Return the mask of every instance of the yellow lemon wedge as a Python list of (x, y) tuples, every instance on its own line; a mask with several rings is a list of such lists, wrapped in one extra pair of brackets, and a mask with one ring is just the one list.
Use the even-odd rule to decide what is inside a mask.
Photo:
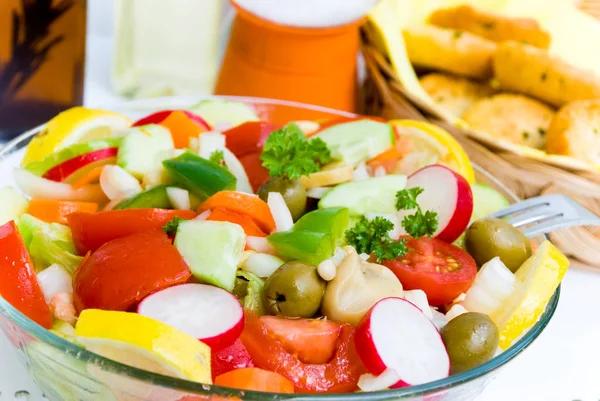
[(91, 351), (113, 360), (157, 373), (173, 376), (203, 383), (211, 384), (210, 348), (205, 344), (183, 332), (156, 320), (134, 313), (89, 309), (81, 312), (75, 328), (76, 341)]
[(516, 272), (517, 283), (514, 292), (506, 301), (503, 306), (490, 317), (497, 324), (500, 332), (500, 338), (499, 345), (501, 349), (506, 349), (529, 328), (535, 324), (545, 309), (546, 305), (556, 290), (568, 268), (570, 261), (549, 241), (545, 241), (536, 251)]
[(465, 150), (453, 136), (443, 129), (433, 124), (425, 122), (412, 120), (392, 120), (388, 122), (395, 127), (399, 136), (399, 140), (408, 139), (408, 153), (397, 165), (398, 173), (403, 174), (410, 174), (418, 169), (431, 164), (442, 164), (464, 177), (470, 183), (475, 183), (475, 175), (469, 158)]
[(87, 142), (92, 140), (108, 138), (114, 136), (115, 132), (128, 128), (131, 124), (131, 120), (125, 116), (105, 110), (74, 107), (58, 114), (46, 124), (45, 128), (32, 139), (27, 148), (21, 165), (26, 165), (32, 162), (41, 160), (56, 151), (74, 144)]

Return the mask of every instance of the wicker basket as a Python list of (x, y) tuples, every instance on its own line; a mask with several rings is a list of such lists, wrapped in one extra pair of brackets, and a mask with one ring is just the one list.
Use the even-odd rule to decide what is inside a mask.
[[(453, 134), (466, 150), (472, 161), (492, 173), (521, 198), (525, 198), (552, 193), (564, 193), (570, 195), (593, 212), (600, 215), (600, 174), (569, 171), (508, 152), (489, 149), (467, 135), (465, 130), (448, 123), (418, 107), (418, 102), (403, 87), (395, 75), (387, 57), (378, 50), (367, 29), (363, 29), (362, 34), (363, 41), (362, 46), (368, 74), (362, 97), (363, 101), (361, 112), (370, 115), (380, 115), (387, 119), (406, 118), (433, 122)], [(557, 231), (551, 234), (551, 239), (569, 256), (595, 268), (600, 268), (600, 227), (581, 227)], [(584, 0), (579, 7), (600, 19), (600, 0)]]

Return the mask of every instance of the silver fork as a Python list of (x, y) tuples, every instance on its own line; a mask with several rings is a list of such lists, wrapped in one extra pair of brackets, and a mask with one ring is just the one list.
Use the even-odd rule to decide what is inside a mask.
[(573, 199), (566, 195), (558, 194), (551, 194), (527, 199), (514, 204), (490, 215), (489, 217), (502, 218), (506, 218), (510, 224), (520, 229), (528, 237), (536, 236), (541, 234), (545, 234), (558, 229), (577, 226), (596, 225), (600, 225), (600, 217), (591, 212)]

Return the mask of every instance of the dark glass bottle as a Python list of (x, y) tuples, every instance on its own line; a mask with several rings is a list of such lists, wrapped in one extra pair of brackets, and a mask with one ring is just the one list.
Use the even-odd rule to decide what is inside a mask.
[(86, 28), (86, 0), (0, 0), (0, 140), (7, 140), (26, 130), (46, 121), (59, 112), (73, 106), (82, 104), (84, 71)]

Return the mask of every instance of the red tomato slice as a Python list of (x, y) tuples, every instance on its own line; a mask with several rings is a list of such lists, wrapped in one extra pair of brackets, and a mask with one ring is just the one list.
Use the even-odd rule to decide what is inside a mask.
[(27, 251), (22, 237), (13, 221), (0, 226), (0, 295), (14, 307), (35, 322), (47, 329), (52, 328), (52, 319), (50, 311), (38, 282), (32, 261)]
[(254, 192), (257, 192), (260, 187), (269, 179), (269, 172), (262, 164), (260, 158), (261, 152), (247, 154), (239, 158), (239, 159), (245, 170), (248, 176), (249, 180)]
[(408, 238), (407, 245), (409, 250), (404, 256), (396, 260), (383, 263), (397, 276), (406, 290), (421, 289), (427, 294), (429, 304), (433, 306), (439, 306), (450, 302), (470, 287), (475, 278), (477, 271), (476, 264), (473, 258), (460, 248), (439, 239), (425, 237), (417, 239)]
[(109, 241), (122, 237), (141, 232), (161, 228), (176, 216), (186, 219), (191, 219), (198, 215), (194, 212), (183, 210), (149, 209), (126, 209), (120, 210), (103, 211), (96, 213), (74, 213), (67, 216), (72, 233), (75, 246), (80, 255), (84, 255), (89, 251), (95, 251)]
[(233, 370), (238, 369), (251, 367), (255, 366), (251, 356), (246, 348), (239, 338), (233, 343), (233, 344), (226, 348), (215, 352), (211, 352), (211, 359), (212, 377), (214, 382), (215, 377)]
[(329, 362), (333, 355), (338, 337), (342, 326), (338, 323), (332, 321), (319, 319), (293, 319), (271, 316), (262, 316), (260, 320), (273, 338), (279, 341), (287, 352), (296, 356), (301, 362), (309, 364), (323, 364)]
[(73, 276), (74, 300), (77, 311), (90, 308), (120, 311), (126, 311), (149, 294), (174, 285), (184, 283), (190, 278), (191, 273), (187, 265), (164, 231), (160, 230), (152, 230), (119, 238), (106, 243), (93, 253), (87, 256), (75, 272)]
[(355, 391), (359, 376), (367, 371), (362, 364), (354, 346), (354, 328), (346, 323), (341, 326), (340, 333), (336, 343), (336, 349), (330, 362), (322, 364), (310, 364), (301, 362), (296, 356), (286, 351), (283, 345), (271, 336), (268, 329), (254, 311), (245, 310), (245, 327), (240, 338), (248, 350), (254, 361), (255, 366), (279, 373), (294, 383), (296, 393), (339, 393)]
[(223, 132), (226, 138), (226, 147), (239, 158), (240, 157), (250, 153), (255, 153), (261, 151), (268, 136), (274, 131), (281, 128), (281, 125), (260, 121), (249, 121)]

